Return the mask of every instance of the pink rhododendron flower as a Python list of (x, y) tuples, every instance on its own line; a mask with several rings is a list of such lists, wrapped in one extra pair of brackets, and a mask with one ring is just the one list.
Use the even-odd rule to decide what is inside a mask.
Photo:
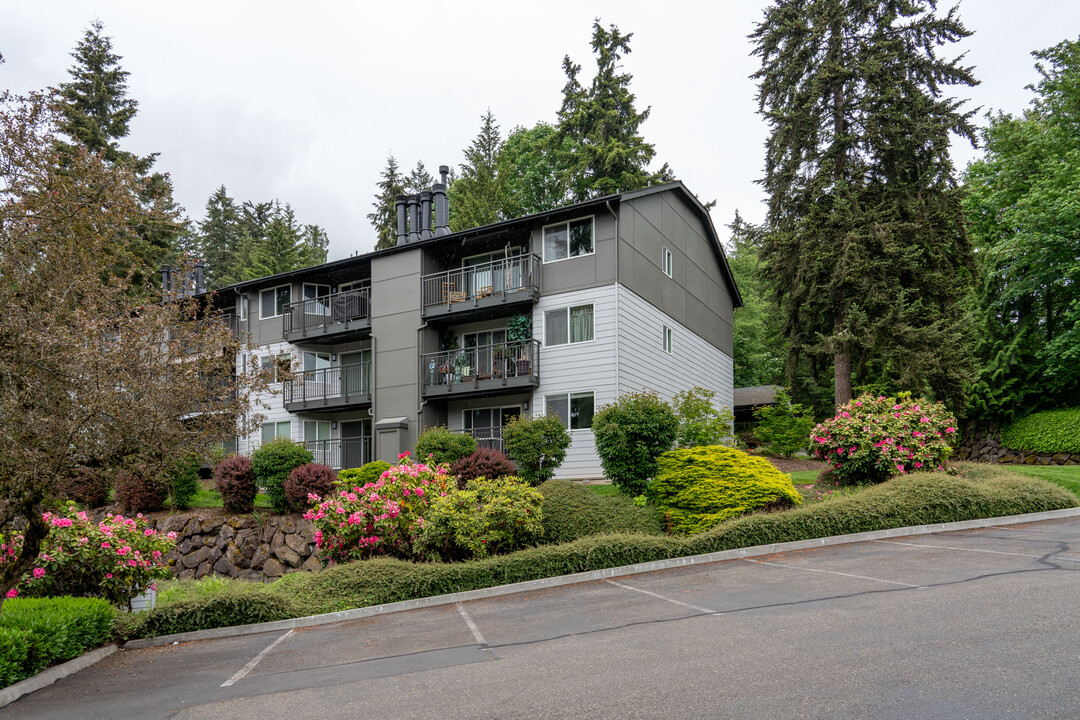
[(34, 579), (40, 579), (46, 575), (46, 571), (42, 568), (34, 568), (32, 572)]
[(11, 588), (6, 594), (6, 598), (10, 599), (14, 598), (18, 596), (18, 590), (14, 588)]

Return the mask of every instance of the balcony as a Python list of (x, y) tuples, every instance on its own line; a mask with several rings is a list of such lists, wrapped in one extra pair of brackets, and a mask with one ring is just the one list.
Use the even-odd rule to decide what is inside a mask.
[(421, 358), (422, 391), (425, 398), (450, 397), (474, 397), (530, 391), (539, 385), (539, 341), (535, 339), (523, 342), (487, 345), (455, 350), (424, 354)]
[(456, 323), (524, 310), (540, 297), (540, 258), (535, 255), (522, 255), (510, 258), (423, 276), (422, 281), (422, 315), (426, 319), (452, 318)]
[(290, 412), (326, 412), (354, 408), (371, 404), (371, 362), (360, 363), (302, 372), (284, 385), (284, 407)]
[(326, 465), (336, 470), (360, 467), (373, 459), (371, 452), (371, 436), (366, 436), (313, 441), (307, 441), (304, 446), (313, 453), (315, 463)]
[(469, 429), (457, 430), (456, 432), (472, 436), (477, 442), (478, 449), (490, 449), (505, 453), (503, 438), (503, 427), (479, 427)]
[(290, 342), (323, 343), (336, 343), (365, 337), (370, 334), (370, 287), (364, 287), (317, 298), (286, 304), (283, 317), (285, 339)]

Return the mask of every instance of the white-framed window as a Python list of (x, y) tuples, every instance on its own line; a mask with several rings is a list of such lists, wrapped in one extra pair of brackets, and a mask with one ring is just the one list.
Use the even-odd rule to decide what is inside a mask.
[(241, 321), (247, 321), (248, 302), (248, 298), (246, 294), (243, 294), (239, 299), (239, 317)]
[(264, 355), (259, 358), (260, 364), (260, 369), (271, 371), (272, 375), (271, 382), (275, 383), (279, 382), (279, 371), (284, 370), (291, 369), (291, 355), (288, 353), (282, 353), (276, 356), (272, 355)]
[(326, 353), (305, 351), (303, 354), (303, 372), (326, 369), (331, 366), (330, 353)]
[(673, 257), (671, 251), (666, 246), (662, 246), (662, 271), (669, 277), (673, 277)]
[(665, 352), (673, 355), (673, 329), (667, 326), (663, 326), (662, 341), (662, 346)]
[(594, 392), (563, 393), (545, 396), (546, 413), (558, 417), (567, 428), (571, 430), (591, 429), (595, 405)]
[(328, 421), (304, 421), (304, 438), (305, 442), (325, 441), (330, 439), (331, 435), (331, 423)]
[(291, 302), (291, 285), (284, 285), (273, 288), (262, 290), (260, 294), (260, 319), (265, 319), (280, 316), (284, 314), (285, 306)]
[(594, 308), (591, 304), (546, 311), (544, 315), (545, 328), (544, 337), (546, 346), (551, 346), (594, 341)]
[(551, 225), (543, 227), (543, 258), (545, 263), (568, 259), (569, 258), (593, 254), (595, 246), (593, 216)]
[(267, 422), (262, 425), (261, 434), (262, 443), (268, 443), (279, 437), (291, 438), (291, 421), (280, 421), (278, 422)]

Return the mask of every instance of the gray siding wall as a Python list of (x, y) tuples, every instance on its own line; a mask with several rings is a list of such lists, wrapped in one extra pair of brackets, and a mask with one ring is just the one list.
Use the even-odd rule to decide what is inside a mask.
[[(619, 282), (730, 357), (733, 353), (733, 301), (722, 275), (720, 260), (709, 236), (709, 229), (674, 191), (630, 199), (620, 206)], [(672, 252), (674, 273), (669, 277), (661, 270), (662, 250), (665, 246)]]
[[(543, 263), (541, 295), (560, 293), (611, 284), (615, 281), (615, 217), (605, 209), (600, 209), (592, 216), (594, 220), (594, 253), (553, 262)], [(531, 251), (543, 260), (544, 255), (543, 240), (543, 227), (538, 227), (531, 232)], [(579, 217), (590, 217), (588, 213)]]
[[(374, 393), (373, 402), (375, 421), (391, 418), (406, 417), (409, 422), (404, 449), (411, 450), (416, 441), (419, 403), (419, 370), (420, 336), (417, 329), (423, 324), (420, 313), (420, 293), (422, 269), (422, 250), (418, 249), (375, 258), (372, 262), (372, 315), (371, 320), (374, 374)], [(397, 461), (394, 457), (376, 457), (388, 461)]]

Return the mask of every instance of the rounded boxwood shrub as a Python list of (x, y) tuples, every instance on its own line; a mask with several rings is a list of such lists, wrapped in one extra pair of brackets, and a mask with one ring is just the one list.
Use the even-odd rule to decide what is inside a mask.
[(835, 417), (817, 425), (810, 436), (813, 454), (832, 465), (831, 477), (843, 484), (884, 481), (894, 476), (918, 470), (934, 470), (943, 469), (952, 450), (950, 442), (956, 438), (956, 421), (942, 403), (910, 398), (910, 393), (901, 393), (898, 398), (864, 395), (842, 406)]
[(121, 502), (129, 513), (141, 513), (161, 510), (168, 495), (168, 487), (165, 481), (160, 477), (143, 469), (121, 470), (117, 475), (115, 482), (116, 499)]
[(419, 435), (415, 448), (415, 457), (418, 462), (430, 462), (434, 464), (452, 464), (474, 452), (477, 448), (477, 441), (470, 435), (463, 433), (456, 433), (443, 426), (427, 428)]
[(238, 513), (252, 513), (257, 486), (251, 459), (245, 456), (230, 456), (222, 460), (214, 470), (214, 486), (222, 499), (224, 508), (227, 512)]
[(376, 460), (365, 464), (359, 468), (344, 469), (338, 472), (338, 479), (336, 486), (340, 488), (350, 489), (354, 487), (361, 487), (366, 484), (378, 480), (384, 472), (392, 468), (391, 464), (380, 460)]
[(595, 414), (592, 425), (597, 450), (604, 473), (620, 490), (632, 496), (638, 496), (644, 492), (649, 479), (657, 474), (657, 456), (673, 447), (680, 422), (670, 405), (653, 392), (632, 392), (621, 395), (614, 403), (604, 406)]
[(648, 485), (648, 495), (669, 520), (672, 531), (678, 533), (694, 533), (706, 530), (727, 519), (763, 508), (785, 508), (801, 504), (801, 497), (788, 476), (774, 468), (768, 461), (725, 446), (709, 446), (667, 452), (659, 457), (657, 477)]
[(101, 469), (81, 467), (76, 469), (68, 476), (57, 482), (57, 494), (64, 499), (76, 501), (88, 508), (95, 508), (104, 505), (107, 501), (110, 488), (109, 474)]
[(1006, 447), (1017, 450), (1052, 454), (1057, 453), (1080, 453), (1080, 408), (1073, 408), (1034, 413), (1018, 420), (1006, 427), (1002, 432), (1002, 441)]
[(252, 467), (256, 481), (265, 491), (272, 508), (277, 512), (284, 512), (288, 506), (284, 485), (292, 470), (304, 464), (312, 463), (314, 458), (311, 451), (285, 437), (278, 437), (270, 442), (262, 445), (252, 453)]
[(496, 479), (477, 478), (468, 481), (464, 489), (434, 498), (424, 518), (423, 528), (418, 542), (424, 549), (438, 555), (443, 561), (457, 561), (510, 552), (535, 543), (542, 533), (542, 508), (543, 496), (534, 488), (514, 477), (504, 477)]
[(571, 438), (561, 420), (552, 414), (533, 418), (515, 417), (503, 427), (503, 437), (507, 455), (516, 462), (519, 476), (534, 485), (538, 485), (552, 478), (555, 472), (565, 459), (566, 449), (571, 445)]
[(457, 479), (458, 487), (463, 489), (467, 481), (482, 477), (490, 479), (512, 476), (516, 471), (514, 464), (507, 456), (497, 450), (489, 448), (478, 448), (475, 452), (459, 460), (451, 466), (450, 473)]
[(295, 509), (301, 509), (307, 506), (309, 494), (314, 494), (322, 498), (326, 497), (333, 489), (337, 476), (333, 469), (323, 464), (311, 463), (294, 468), (290, 473), (284, 485), (286, 498), (291, 507)]

